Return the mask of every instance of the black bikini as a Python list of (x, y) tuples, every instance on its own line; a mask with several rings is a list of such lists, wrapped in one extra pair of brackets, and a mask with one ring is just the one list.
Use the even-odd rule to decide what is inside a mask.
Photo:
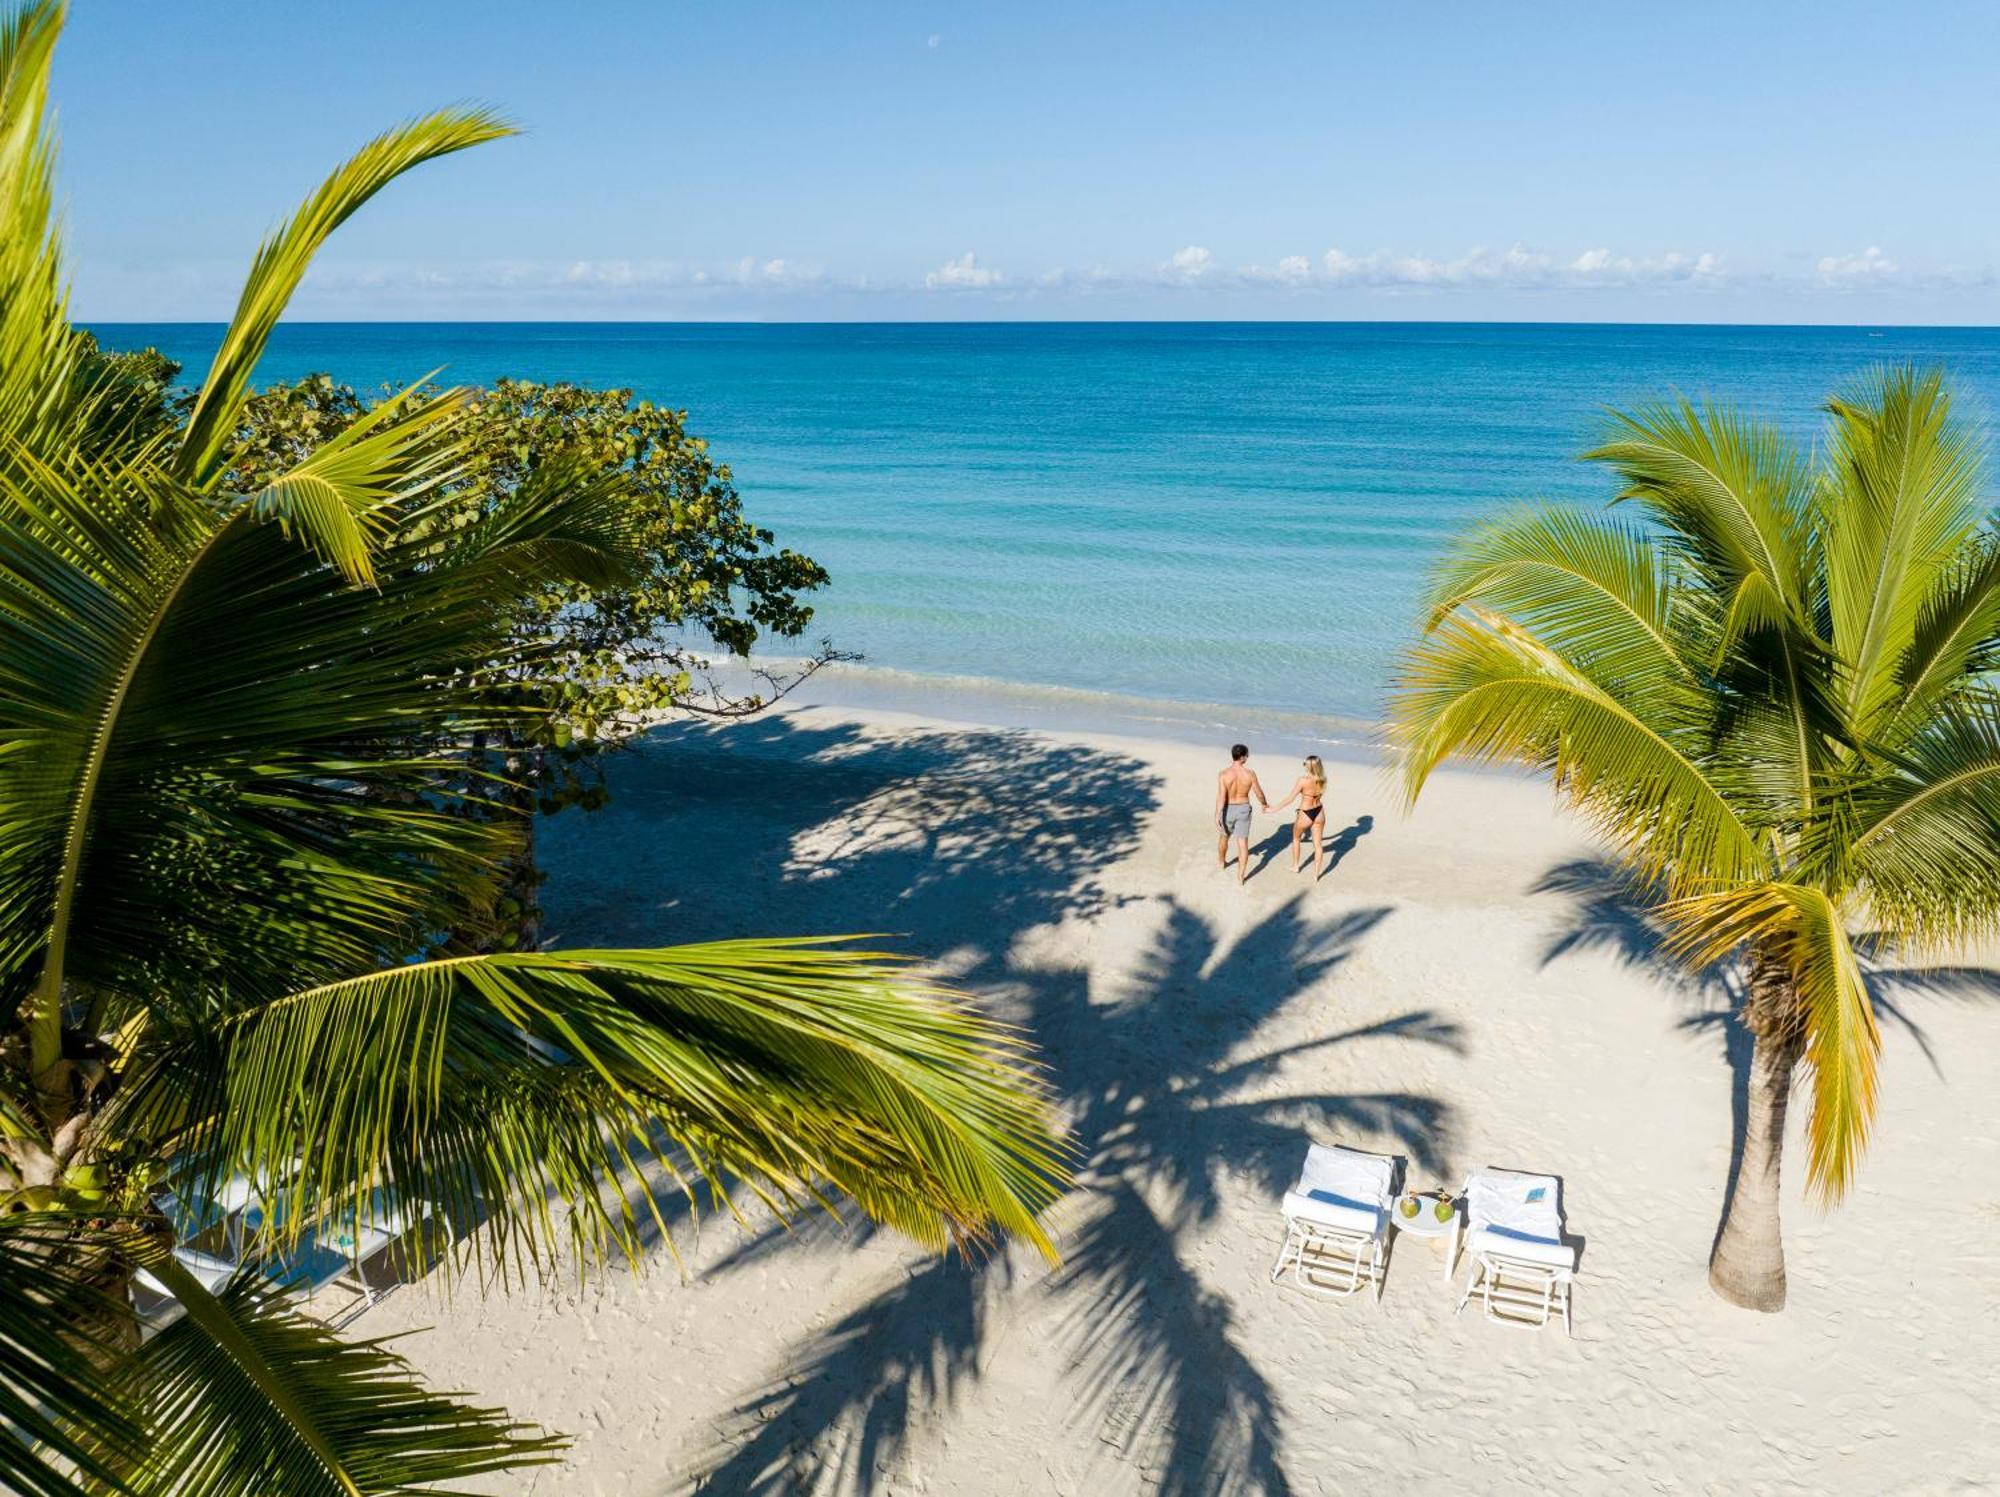
[(1309, 808), (1301, 806), (1301, 814), (1305, 815), (1310, 822), (1317, 822), (1321, 817), (1324, 809), (1323, 804)]

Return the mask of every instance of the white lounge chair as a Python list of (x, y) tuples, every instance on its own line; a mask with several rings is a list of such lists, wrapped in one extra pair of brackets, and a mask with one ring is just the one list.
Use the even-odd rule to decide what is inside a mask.
[(1481, 1297), (1487, 1318), (1499, 1323), (1538, 1328), (1546, 1325), (1553, 1314), (1560, 1312), (1566, 1334), (1572, 1334), (1571, 1287), (1576, 1261), (1575, 1247), (1564, 1241), (1559, 1182), (1552, 1176), (1486, 1168), (1469, 1176), (1464, 1189), (1467, 1223), (1465, 1247), (1473, 1255), (1473, 1269), (1457, 1308), (1461, 1312), (1476, 1294)]
[[(296, 1244), (273, 1252), (261, 1267), (268, 1279), (302, 1294), (313, 1311), (335, 1328), (343, 1328), (381, 1300), (388, 1291), (371, 1284), (366, 1273), (367, 1266), (423, 1228), (427, 1239), (435, 1230), (443, 1233), (447, 1251), (457, 1240), (449, 1221), (424, 1202), (408, 1208), (391, 1204), (380, 1187), (372, 1192), (363, 1225), (352, 1211), (340, 1211), (310, 1227)], [(322, 1313), (315, 1301), (330, 1287), (352, 1293), (353, 1301), (329, 1313)]]
[[(175, 1261), (212, 1294), (218, 1293), (245, 1264), (244, 1214), (255, 1209), (263, 1194), (255, 1183), (239, 1172), (217, 1181), (206, 1195), (187, 1190), (187, 1180), (154, 1196), (154, 1204), (174, 1229), (176, 1244), (171, 1251)], [(130, 1295), (143, 1337), (156, 1334), (185, 1314), (184, 1308), (162, 1280), (144, 1268), (135, 1271)]]
[(1379, 1302), (1383, 1286), (1389, 1206), (1393, 1199), (1394, 1159), (1338, 1146), (1310, 1145), (1298, 1184), (1282, 1198), (1287, 1233), (1270, 1276), (1275, 1283), (1289, 1268), (1299, 1289), (1330, 1299), (1352, 1295), (1372, 1285)]
[[(172, 1256), (213, 1294), (219, 1292), (238, 1271), (248, 1272), (301, 1295), (313, 1309), (322, 1291), (335, 1287), (350, 1292), (354, 1299), (323, 1318), (336, 1328), (343, 1327), (378, 1302), (388, 1292), (368, 1282), (366, 1266), (419, 1229), (442, 1230), (447, 1250), (457, 1239), (449, 1221), (423, 1203), (413, 1210), (392, 1207), (379, 1187), (371, 1195), (364, 1225), (358, 1225), (354, 1212), (341, 1212), (314, 1225), (295, 1243), (275, 1246), (262, 1239), (269, 1222), (271, 1191), (238, 1174), (221, 1181), (209, 1197), (161, 1196), (157, 1202), (181, 1239)], [(161, 1279), (142, 1269), (135, 1274), (133, 1301), (144, 1334), (156, 1334), (186, 1312)]]
[[(147, 1338), (165, 1329), (185, 1314), (185, 1308), (167, 1285), (148, 1269), (138, 1268), (134, 1273), (131, 1289), (131, 1300), (142, 1338)], [(178, 1265), (189, 1273), (211, 1294), (218, 1294), (241, 1267), (239, 1262), (186, 1246), (176, 1246), (171, 1253)]]

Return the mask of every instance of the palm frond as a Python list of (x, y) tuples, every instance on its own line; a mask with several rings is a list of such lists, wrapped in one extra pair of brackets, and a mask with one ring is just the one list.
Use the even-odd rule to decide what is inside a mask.
[(200, 1002), (218, 988), (267, 997), (320, 977), (361, 970), (480, 917), (519, 830), (489, 814), (465, 815), (478, 775), (465, 756), (471, 734), (530, 728), (544, 709), (495, 689), (511, 675), (531, 674), (550, 643), (513, 634), (513, 603), (530, 585), (617, 577), (632, 547), (610, 475), (581, 482), (558, 464), (467, 530), (431, 535), (424, 500), (374, 549), (375, 589), (358, 588), (243, 506), (224, 513), (146, 466), (59, 474), (17, 464), (13, 482), (0, 477), (0, 672), (15, 718), (0, 740), (0, 790), (10, 815), (0, 845), (0, 954), (12, 982), (40, 981), (38, 1072), (55, 1054), (53, 1018), (65, 982), (112, 993), (140, 985), (162, 1002)]
[[(412, 558), (421, 555), (429, 566), (460, 574), (478, 573), (488, 591), (511, 598), (530, 589), (567, 581), (601, 589), (629, 585), (646, 560), (626, 492), (627, 476), (580, 454), (553, 457), (511, 490), (506, 499), (463, 526), (429, 538), (424, 511), (412, 515)], [(433, 509), (451, 503), (440, 499)]]
[(394, 529), (398, 510), (414, 506), (459, 475), (465, 456), (452, 440), (454, 425), (468, 405), (469, 391), (453, 389), (425, 397), (415, 387), (383, 402), (249, 499), (253, 512), (297, 536), (352, 583), (375, 583), (375, 554)]
[(1708, 644), (1704, 669), (1718, 680), (1723, 696), (1756, 700), (1777, 711), (1758, 711), (1747, 721), (1759, 732), (1751, 752), (1784, 769), (1784, 799), (1809, 805), (1840, 723), (1830, 704), (1836, 664), (1823, 639), (1823, 551), (1814, 524), (1812, 476), (1793, 445), (1776, 429), (1720, 407), (1698, 409), (1684, 400), (1612, 417), (1609, 439), (1584, 457), (1608, 464), (1621, 476), (1620, 498), (1636, 504), (1662, 528), (1663, 544), (1681, 557), (1690, 575), (1687, 612)]
[(510, 126), (488, 110), (448, 109), (420, 117), (373, 140), (327, 179), (285, 224), (268, 237), (256, 256), (236, 310), (190, 414), (177, 460), (179, 475), (200, 485), (209, 484), (222, 472), (249, 382), (273, 329), (314, 256), (334, 230), (391, 181), (423, 162), (513, 133)]
[(1872, 736), (1896, 744), (1944, 700), (2000, 667), (2000, 533), (1988, 531), (1967, 542), (1929, 590), (1896, 669), (1896, 697), (1891, 718), (1877, 725)]
[(667, 1149), (721, 1192), (739, 1178), (781, 1207), (832, 1187), (874, 1217), (935, 1248), (1004, 1231), (1051, 1250), (1037, 1217), (1066, 1181), (1066, 1160), (1026, 1042), (890, 957), (817, 940), (728, 941), (655, 950), (500, 954), (411, 964), (302, 991), (228, 1017), (210, 1045), (199, 1033), (120, 1100), (130, 1127), (149, 1109), (186, 1109), (186, 1097), (214, 1101), (213, 1159), (293, 1184), (281, 1218), (303, 1231), (309, 1202), (358, 1211), (443, 1205), (449, 1215), (496, 1209), (536, 1247), (550, 1245), (537, 1186), (555, 1185), (599, 1238), (581, 1246), (634, 1251), (638, 1231), (592, 1204), (608, 1185), (639, 1191), (649, 1216), (663, 1211), (638, 1162), (673, 1167)]
[(1519, 511), (1482, 526), (1452, 548), (1432, 572), (1428, 588), (1426, 629), (1433, 629), (1451, 612), (1468, 603), (1514, 618), (1581, 672), (1611, 691), (1642, 690), (1661, 680), (1691, 684), (1696, 669), (1683, 655), (1675, 618), (1673, 582), (1667, 558), (1650, 535), (1610, 517), (1560, 505)]
[(82, 424), (74, 405), (76, 377), (85, 346), (69, 325), (61, 276), (59, 239), (53, 216), (53, 145), (47, 125), (48, 75), (66, 7), (53, 0), (21, 7), (0, 21), (0, 461), (15, 446), (48, 455)]
[(60, 475), (17, 446), (11, 463), (0, 463), (0, 685), (9, 700), (9, 720), (0, 731), (0, 794), (8, 809), (5, 838), (0, 838), (0, 959), (8, 979), (6, 996), (18, 1001), (35, 984), (31, 1070), (40, 1075), (53, 1064), (71, 921), (92, 839), (92, 822), (112, 763), (113, 733), (138, 669), (213, 521), (155, 474), (74, 463)]
[(138, 1491), (178, 1497), (256, 1497), (279, 1492), (308, 1497), (369, 1497), (465, 1490), (463, 1481), (551, 1462), (565, 1443), (508, 1419), (501, 1411), (471, 1406), (425, 1389), (385, 1340), (344, 1341), (323, 1325), (290, 1309), (284, 1297), (243, 1276), (212, 1296), (168, 1255), (149, 1265), (188, 1312), (146, 1344), (123, 1374), (127, 1396), (145, 1400), (150, 1448), (128, 1477)]
[(1613, 413), (1606, 440), (1583, 456), (1613, 467), (1621, 479), (1620, 497), (1641, 507), (1708, 578), (1718, 594), (1733, 593), (1743, 578), (1758, 577), (1771, 608), (1809, 620), (1812, 546), (1809, 476), (1794, 447), (1776, 429), (1720, 408), (1699, 409), (1683, 400), (1629, 414)]
[(1850, 397), (1832, 401), (1833, 433), (1829, 456), (1829, 481), (1820, 494), (1826, 585), (1833, 643), (1844, 661), (1847, 716), (1864, 731), (1897, 696), (1898, 677), (1941, 583), (1949, 578), (1986, 519), (1978, 449), (1972, 430), (1952, 416), (1940, 372), (1899, 368), (1879, 371)]
[(1838, 824), (1816, 829), (1815, 841), (1832, 848), (1827, 860), (1840, 859), (1833, 873), (1863, 886), (1875, 915), (1908, 940), (1938, 948), (1989, 934), (2000, 926), (2000, 713), (1991, 699), (1966, 703), (1934, 716), (1882, 771), (1869, 776), (1848, 795)]
[(1475, 609), (1462, 609), (1447, 618), (1406, 655), (1392, 695), (1388, 719), (1390, 740), (1400, 757), (1406, 792), (1413, 800), (1432, 771), (1449, 756), (1542, 769), (1553, 774), (1558, 794), (1580, 810), (1646, 877), (1674, 886), (1727, 869), (1732, 877), (1753, 877), (1766, 862), (1755, 830), (1710, 779), (1700, 759), (1703, 724), (1678, 722), (1672, 699), (1652, 698), (1649, 717), (1620, 701), (1519, 625)]
[(19, 1212), (0, 1215), (0, 1488), (27, 1497), (82, 1497), (87, 1491), (127, 1491), (113, 1472), (113, 1464), (132, 1458), (144, 1446), (136, 1409), (105, 1383), (103, 1366), (118, 1354), (104, 1334), (117, 1311), (98, 1286), (93, 1271), (101, 1261), (88, 1242), (89, 1224), (58, 1213)]
[(1870, 1134), (1876, 1108), (1880, 1035), (1869, 990), (1840, 909), (1824, 890), (1787, 882), (1770, 881), (1719, 888), (1671, 900), (1661, 907), (1673, 948), (1698, 966), (1713, 964), (1749, 947), (1777, 962), (1789, 975), (1797, 997), (1796, 1036), (1812, 1069), (1813, 1107), (1808, 1127), (1808, 1185), (1828, 1203), (1842, 1196), (1850, 1185)]

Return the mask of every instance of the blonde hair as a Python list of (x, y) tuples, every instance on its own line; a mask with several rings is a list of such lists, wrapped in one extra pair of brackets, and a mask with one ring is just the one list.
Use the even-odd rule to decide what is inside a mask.
[(1327, 775), (1319, 755), (1307, 755), (1305, 759), (1306, 766), (1311, 776), (1323, 792), (1327, 783)]

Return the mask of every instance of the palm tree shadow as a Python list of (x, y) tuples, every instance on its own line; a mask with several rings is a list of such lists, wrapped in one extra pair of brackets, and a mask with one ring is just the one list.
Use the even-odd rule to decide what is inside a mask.
[[(571, 945), (623, 946), (731, 935), (852, 930), (899, 930), (908, 949), (948, 955), (951, 976), (1039, 1038), (1079, 1148), (1078, 1183), (1056, 1216), (1081, 1222), (1066, 1271), (1046, 1286), (1067, 1311), (1140, 1284), (1153, 1306), (1073, 1351), (1068, 1378), (1079, 1419), (1140, 1407), (1120, 1425), (1116, 1449), (1144, 1453), (1167, 1492), (1284, 1490), (1280, 1403), (1238, 1341), (1226, 1297), (1204, 1286), (1188, 1258), (1193, 1233), (1246, 1191), (1274, 1200), (1296, 1167), (1304, 1131), (1379, 1134), (1426, 1160), (1442, 1153), (1452, 1118), (1438, 1099), (1406, 1092), (1325, 1092), (1273, 1083), (1333, 1049), (1411, 1044), (1458, 1047), (1457, 1028), (1426, 1009), (1259, 1052), (1253, 1036), (1296, 996), (1338, 969), (1389, 912), (1384, 906), (1308, 918), (1302, 893), (1233, 942), (1171, 902), (1150, 950), (1115, 992), (1096, 992), (1081, 961), (1036, 959), (1022, 937), (1093, 918), (1128, 897), (1109, 892), (1103, 876), (1159, 807), (1159, 780), (1146, 764), (1115, 752), (1051, 744), (1030, 734), (975, 730), (883, 735), (781, 713), (720, 729), (685, 724), (658, 731), (611, 766), (618, 815), (606, 846), (588, 818), (552, 820), (542, 840), (552, 871), (549, 931)], [(715, 1493), (898, 1488), (922, 1432), (967, 1394), (1001, 1317), (1033, 1308), (1020, 1295), (1045, 1281), (1006, 1253), (921, 1263), (835, 1322), (787, 1348), (771, 1381), (747, 1393), (689, 1475)], [(775, 1255), (826, 1252), (834, 1235), (865, 1243), (876, 1230), (847, 1211), (761, 1232), (706, 1273), (721, 1277)], [(1178, 1377), (1173, 1404), (1147, 1412), (1137, 1378)]]
[[(1555, 864), (1533, 887), (1533, 893), (1559, 895), (1571, 900), (1571, 917), (1543, 950), (1542, 965), (1582, 952), (1608, 952), (1624, 964), (1648, 974), (1691, 1006), (1676, 1024), (1683, 1032), (1720, 1035), (1731, 1076), (1732, 1141), (1722, 1209), (1733, 1197), (1741, 1167), (1748, 1120), (1749, 1082), (1754, 1042), (1742, 1019), (1746, 988), (1733, 961), (1692, 969), (1669, 949), (1667, 934), (1655, 915), (1660, 896), (1643, 881), (1609, 859), (1585, 858)], [(1910, 1038), (1940, 1078), (1944, 1074), (1928, 1035), (1900, 1000), (1902, 995), (1916, 994), (1971, 1000), (2000, 1000), (2000, 972), (1976, 967), (1895, 967), (1882, 964), (1888, 944), (1872, 936), (1856, 941), (1876, 1013)]]
[(1072, 1241), (1070, 1264), (1056, 1288), (1076, 1300), (1063, 1327), (1073, 1357), (1066, 1370), (1080, 1392), (1074, 1418), (1092, 1420), (1124, 1458), (1157, 1461), (1160, 1491), (1181, 1495), (1243, 1490), (1286, 1495), (1293, 1490), (1280, 1460), (1282, 1417), (1273, 1391), (1237, 1342), (1232, 1306), (1186, 1266), (1175, 1233), (1132, 1182), (1121, 1178), (1097, 1194), (1098, 1211)]
[[(1685, 1010), (1675, 1026), (1686, 1033), (1719, 1034), (1730, 1075), (1731, 1149), (1723, 1199), (1725, 1211), (1740, 1175), (1748, 1125), (1749, 1088), (1753, 1041), (1741, 1018), (1746, 989), (1733, 963), (1691, 969), (1669, 950), (1667, 933), (1654, 913), (1659, 897), (1645, 881), (1607, 858), (1581, 858), (1556, 864), (1539, 879), (1530, 892), (1562, 896), (1572, 901), (1569, 919), (1542, 951), (1543, 967), (1572, 955), (1601, 951), (1654, 979), (1681, 1000)], [(1714, 1236), (1719, 1239), (1723, 1221), (1719, 1215)]]
[(720, 1494), (797, 1493), (845, 1486), (864, 1493), (896, 1478), (918, 1421), (932, 1410), (951, 1408), (975, 1379), (994, 1308), (1010, 1284), (1014, 1273), (1007, 1260), (934, 1257), (796, 1349), (784, 1373), (735, 1409), (728, 1452), (694, 1477), (694, 1490)]
[[(1390, 912), (1378, 906), (1313, 924), (1295, 898), (1226, 950), (1199, 915), (1175, 904), (1124, 992), (1092, 1003), (1085, 973), (1071, 969), (1038, 986), (1028, 1023), (1045, 1040), (1082, 1155), (1075, 1188), (1055, 1214), (1084, 1222), (1065, 1245), (1067, 1265), (1046, 1291), (1063, 1303), (1071, 1420), (1091, 1420), (1120, 1458), (1144, 1463), (1162, 1493), (1290, 1492), (1282, 1464), (1282, 1410), (1273, 1389), (1240, 1343), (1228, 1298), (1206, 1286), (1186, 1258), (1191, 1232), (1220, 1213), (1232, 1179), (1274, 1200), (1296, 1169), (1303, 1131), (1384, 1133), (1428, 1162), (1441, 1153), (1451, 1120), (1441, 1100), (1402, 1092), (1246, 1094), (1282, 1063), (1334, 1047), (1389, 1042), (1462, 1047), (1457, 1026), (1425, 1010), (1247, 1056), (1243, 1044), (1302, 988), (1334, 971)], [(945, 1268), (931, 1263), (794, 1349), (784, 1372), (738, 1407), (697, 1478), (707, 1491), (759, 1493), (892, 1487), (922, 1412), (946, 1413), (971, 1381), (999, 1299), (1015, 1287), (1014, 1259), (997, 1255)], [(736, 1261), (786, 1249), (784, 1239), (768, 1233)]]

